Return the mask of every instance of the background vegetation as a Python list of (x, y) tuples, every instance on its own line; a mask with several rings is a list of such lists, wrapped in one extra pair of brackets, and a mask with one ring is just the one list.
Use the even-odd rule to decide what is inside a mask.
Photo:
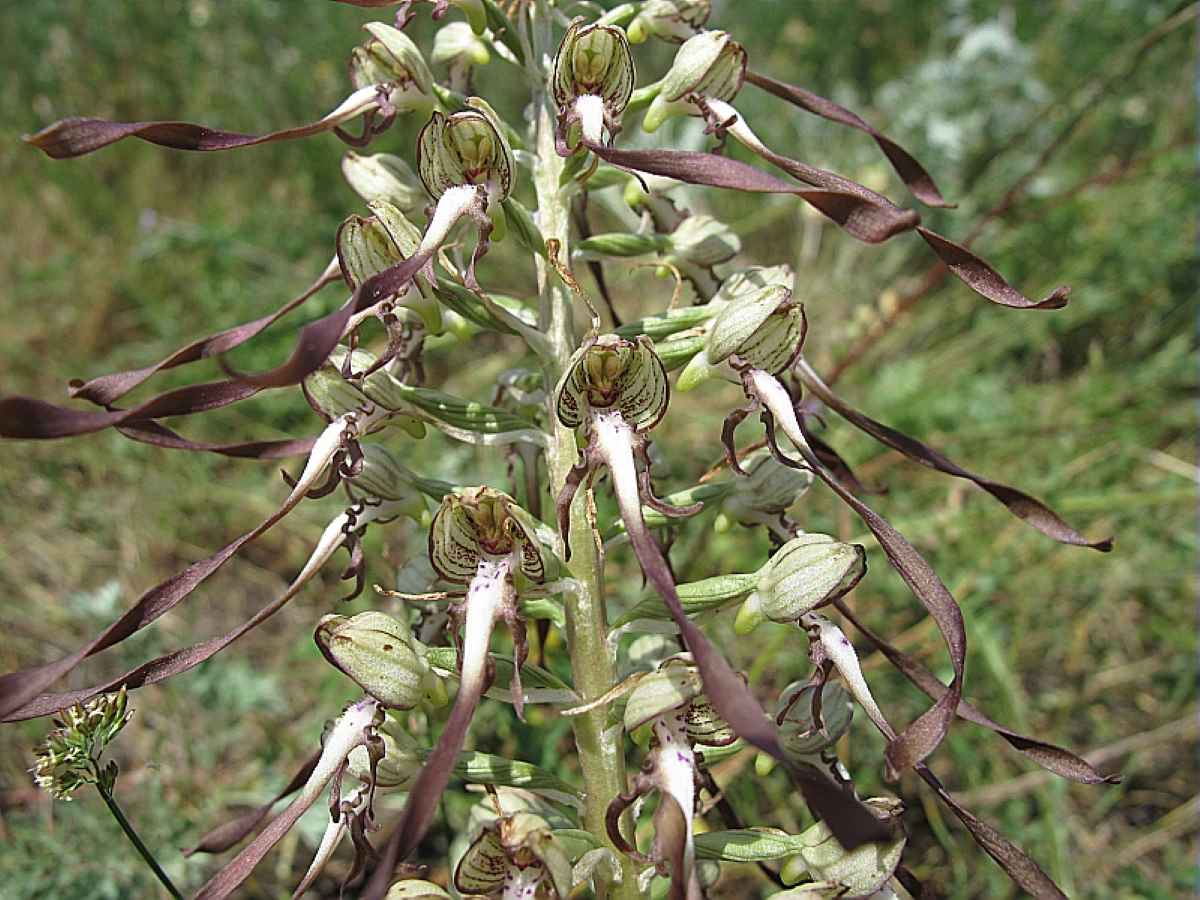
[[(915, 151), (959, 209), (926, 217), (957, 237), (999, 203), (979, 242), (994, 263), (1031, 294), (1072, 283), (1072, 305), (1058, 313), (1012, 312), (985, 305), (951, 280), (921, 292), (930, 258), (914, 235), (866, 249), (781, 200), (691, 199), (739, 225), (748, 261), (793, 263), (810, 318), (809, 357), (826, 373), (848, 358), (840, 390), (857, 405), (981, 471), (1035, 492), (1093, 535), (1117, 534), (1111, 556), (1057, 546), (1023, 527), (978, 491), (909, 464), (832, 420), (827, 435), (868, 479), (890, 488), (878, 507), (925, 552), (964, 606), (969, 626), (968, 696), (1012, 726), (1090, 751), (1127, 776), (1121, 787), (1080, 787), (1043, 778), (991, 735), (960, 725), (934, 761), (949, 786), (1033, 853), (1072, 897), (1179, 897), (1193, 885), (1197, 818), (1195, 568), (1195, 115), (1189, 87), (1195, 27), (1185, 4), (1156, 0), (869, 0), (718, 2), (712, 22), (747, 43), (754, 67), (844, 100)], [(360, 206), (337, 172), (343, 148), (332, 136), (219, 155), (173, 154), (130, 141), (74, 163), (51, 163), (17, 138), (65, 114), (188, 119), (255, 131), (308, 120), (345, 94), (344, 60), (368, 15), (331, 2), (288, 0), (30, 0), (0, 10), (0, 222), (0, 392), (62, 398), (66, 381), (153, 361), (189, 338), (258, 316), (299, 291), (329, 259), (337, 222)], [(29, 665), (73, 648), (151, 585), (261, 520), (282, 494), (276, 466), (157, 450), (106, 433), (70, 441), (0, 447), (0, 594), (4, 600), (0, 669)], [(195, 888), (214, 863), (177, 855), (236, 803), (260, 802), (284, 782), (351, 690), (316, 653), (310, 626), (344, 594), (333, 568), (290, 609), (194, 673), (135, 695), (136, 718), (117, 745), (123, 802), (176, 881)], [(0, 897), (152, 897), (155, 888), (93, 795), (63, 806), (36, 792), (26, 771), (45, 722), (0, 729)], [(226, 567), (185, 606), (77, 673), (80, 684), (233, 625), (276, 594), (294, 573), (338, 501), (309, 502)], [(909, 807), (911, 869), (950, 897), (1008, 897), (1007, 881), (909, 778), (894, 786)], [(869, 139), (773, 104), (749, 86), (737, 104), (772, 145), (902, 195)], [(712, 386), (674, 406), (663, 430), (673, 489), (690, 483), (719, 456), (714, 409), (738, 402), (737, 391)], [(873, 548), (873, 570), (851, 599), (869, 620), (938, 667), (946, 664), (937, 636)], [(231, 440), (309, 433), (318, 425), (297, 392), (266, 396), (184, 426), (189, 436)], [(571, 753), (567, 722), (537, 709), (526, 728), (490, 704), (473, 733), (476, 746), (563, 770)], [(682, 531), (672, 555), (684, 579), (758, 566), (767, 551), (761, 534), (713, 534), (710, 515)], [(766, 697), (807, 669), (799, 634), (777, 627), (759, 641), (724, 644)], [(430, 352), (430, 381), (481, 399), (514, 348), (478, 337), (468, 372), (441, 348)], [(433, 438), (404, 448), (411, 466), (445, 477), (504, 477), (498, 457)], [(749, 769), (730, 794), (748, 821), (794, 827), (804, 814), (778, 775), (759, 783)], [(245, 896), (284, 897), (312, 849), (316, 819), (287, 838), (251, 882)], [(410, 524), (371, 533), (368, 582), (386, 582), (425, 542)], [(619, 265), (609, 272), (623, 316), (664, 306), (671, 284)], [(797, 513), (805, 527), (871, 543), (825, 492), (815, 488)], [(856, 723), (846, 752), (862, 789), (880, 789), (881, 743), (865, 723)], [(898, 721), (917, 713), (920, 698), (874, 657), (867, 674)], [(287, 351), (289, 330), (277, 328), (234, 355), (235, 366), (264, 367)], [(486, 285), (527, 292), (532, 282), (498, 251), (480, 273)], [(616, 604), (641, 594), (635, 565), (617, 553)], [(377, 143), (411, 158), (413, 128), (406, 122)], [(726, 880), (726, 896), (747, 896), (761, 888), (752, 871)], [(640, 81), (659, 76), (670, 56), (663, 47)], [(701, 141), (692, 125), (672, 139)]]

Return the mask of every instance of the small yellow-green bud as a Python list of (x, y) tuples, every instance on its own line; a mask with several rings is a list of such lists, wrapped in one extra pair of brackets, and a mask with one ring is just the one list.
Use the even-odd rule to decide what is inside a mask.
[(384, 705), (402, 709), (412, 708), (423, 700), (432, 702), (445, 697), (444, 687), (426, 660), (426, 648), (412, 635), (409, 627), (381, 611), (367, 611), (351, 617), (328, 615), (321, 619), (314, 634), (314, 639), (326, 659)]
[(706, 31), (689, 38), (680, 48), (669, 71), (657, 85), (658, 90), (643, 119), (643, 128), (651, 133), (669, 118), (681, 115), (697, 115), (701, 110), (689, 100), (692, 96), (729, 102), (737, 95), (745, 78), (747, 55), (744, 48), (723, 31)]
[(342, 173), (350, 187), (366, 202), (381, 200), (390, 202), (406, 216), (420, 215), (428, 202), (427, 195), (419, 179), (406, 162), (400, 157), (385, 153), (361, 155), (352, 151), (347, 153), (342, 162)]
[(433, 78), (418, 47), (403, 32), (383, 23), (375, 22), (363, 26), (372, 36), (367, 42), (351, 51), (350, 76), (355, 87), (359, 89), (373, 85), (389, 85), (388, 98), (399, 111), (426, 111), (433, 105), (432, 90)]
[(682, 43), (702, 30), (711, 13), (711, 0), (645, 0), (628, 27), (628, 36), (631, 43), (641, 43), (651, 36), (674, 43)]

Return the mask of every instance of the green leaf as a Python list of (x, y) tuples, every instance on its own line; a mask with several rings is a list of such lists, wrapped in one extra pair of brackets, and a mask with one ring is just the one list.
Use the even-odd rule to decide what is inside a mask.
[(579, 790), (546, 770), (527, 762), (509, 759), (476, 751), (467, 751), (460, 754), (454, 769), (455, 776), (472, 783), (523, 788), (548, 794), (552, 792), (563, 795), (573, 806), (581, 800), (582, 796)]
[(780, 859), (800, 853), (810, 845), (803, 835), (795, 836), (778, 830), (762, 828), (712, 832), (695, 835), (696, 854), (699, 858), (735, 862), (754, 862)]
[(685, 330), (699, 326), (713, 317), (716, 311), (708, 304), (671, 310), (659, 315), (651, 316), (623, 325), (615, 332), (622, 337), (633, 338), (643, 333), (656, 341)]
[[(678, 585), (678, 591), (685, 613), (694, 616), (726, 606), (750, 593), (755, 588), (758, 578), (758, 573), (733, 573)], [(614, 622), (614, 628), (642, 619), (668, 622), (672, 618), (658, 593), (649, 594)]]
[[(521, 668), (521, 676), (527, 703), (547, 703), (576, 705), (582, 701), (569, 685), (547, 670), (531, 664), (527, 664)], [(491, 656), (495, 664), (495, 679), (492, 687), (487, 691), (486, 696), (505, 702), (511, 702), (511, 695), (506, 686), (510, 683), (514, 662), (511, 656), (492, 652)], [(457, 650), (452, 647), (430, 647), (427, 652), (427, 660), (432, 667), (453, 676), (457, 671)]]

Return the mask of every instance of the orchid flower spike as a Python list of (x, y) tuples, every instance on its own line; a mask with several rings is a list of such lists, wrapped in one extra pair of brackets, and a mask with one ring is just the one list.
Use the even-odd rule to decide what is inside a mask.
[(429, 529), (429, 559), (435, 571), (445, 581), (466, 586), (465, 596), (451, 605), (450, 621), (463, 623), (456, 636), (460, 681), (458, 694), (440, 739), (411, 786), (403, 816), (389, 839), (381, 872), (413, 851), (430, 825), (461, 750), (474, 713), (491, 677), (490, 638), (497, 620), (504, 620), (512, 635), (515, 656), (511, 686), (514, 708), (523, 717), (523, 694), (520, 671), (528, 655), (524, 619), (518, 607), (519, 590), (531, 584), (540, 584), (557, 575), (557, 563), (537, 539), (538, 523), (508, 495), (488, 487), (477, 487), (446, 495)]

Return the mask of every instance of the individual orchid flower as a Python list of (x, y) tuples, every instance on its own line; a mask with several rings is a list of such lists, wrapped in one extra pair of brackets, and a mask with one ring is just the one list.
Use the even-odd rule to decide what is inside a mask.
[[(339, 263), (348, 286), (353, 290), (374, 276), (415, 255), (422, 241), (421, 232), (410, 223), (399, 208), (385, 199), (367, 203), (373, 214), (369, 217), (351, 216), (342, 223), (337, 233), (337, 248)], [(378, 319), (387, 331), (388, 343), (372, 367), (355, 375), (362, 378), (398, 359), (400, 367), (390, 369), (402, 380), (423, 380), (422, 352), (425, 334), (438, 334), (443, 328), (440, 304), (434, 298), (427, 296), (425, 286), (414, 280), (400, 289), (396, 295), (382, 300), (352, 319), (346, 328), (351, 334), (368, 316)]]
[(815, 609), (829, 605), (853, 589), (866, 573), (866, 552), (862, 545), (840, 542), (826, 535), (809, 533), (796, 536), (783, 545), (760, 571), (756, 588), (743, 603), (735, 621), (735, 631), (745, 635), (766, 619), (777, 623), (794, 623)]
[[(364, 117), (364, 129), (361, 137), (352, 137), (339, 130), (339, 136), (354, 146), (365, 146), (378, 134), (390, 127), (398, 113), (413, 112), (423, 116), (428, 115), (436, 104), (433, 94), (433, 78), (420, 50), (403, 32), (383, 23), (374, 22), (363, 25), (372, 38), (352, 51), (349, 67), (351, 81), (357, 89), (374, 88), (377, 92), (378, 111), (373, 111)], [(376, 115), (382, 116), (378, 124), (373, 120)]]
[(504, 900), (568, 900), (572, 884), (572, 870), (570, 860), (545, 819), (533, 812), (519, 811), (484, 826), (455, 866), (453, 882), (455, 889), (463, 896), (497, 898)]
[(732, 100), (740, 90), (745, 79), (747, 54), (743, 46), (723, 31), (704, 31), (686, 40), (677, 52), (670, 70), (657, 84), (644, 89), (642, 93), (653, 96), (642, 122), (643, 130), (654, 132), (669, 118), (676, 116), (706, 115), (705, 103)]
[(348, 757), (359, 746), (379, 746), (378, 729), (383, 720), (383, 710), (375, 698), (364, 698), (348, 706), (325, 735), (320, 758), (296, 798), (248, 845), (197, 892), (195, 900), (220, 900), (233, 894), (263, 858), (295, 825), (301, 816), (316, 802), (330, 781), (336, 796), (340, 796), (340, 786)]
[(480, 225), (480, 237), (467, 274), (467, 285), (475, 289), (474, 265), (487, 250), (489, 237), (495, 228), (497, 240), (503, 235), (506, 225), (502, 205), (512, 191), (517, 172), (515, 157), (491, 107), (480, 98), (468, 98), (468, 108), (447, 116), (436, 110), (420, 133), (418, 140), (417, 171), (428, 192), (437, 203), (423, 242), (423, 247), (440, 246), (455, 223), (465, 215), (473, 219)]
[[(653, 865), (655, 872), (671, 877), (671, 900), (693, 900), (704, 896), (696, 866), (693, 824), (701, 775), (696, 745), (725, 746), (736, 740), (736, 734), (716, 714), (705, 697), (699, 672), (687, 654), (664, 659), (656, 671), (641, 679), (631, 693), (625, 709), (624, 724), (630, 735), (649, 728), (651, 748), (630, 792), (620, 795), (611, 802), (606, 818), (610, 839), (618, 849), (639, 861)], [(653, 791), (661, 796), (654, 820), (656, 838), (649, 858), (632, 846), (620, 832), (621, 818), (630, 806)]]
[(578, 19), (570, 25), (556, 53), (550, 78), (558, 113), (556, 144), (561, 155), (569, 156), (578, 148), (580, 141), (595, 143), (611, 142), (620, 129), (621, 119), (632, 94), (636, 76), (632, 55), (624, 31), (617, 27), (597, 23), (585, 24), (583, 19)]
[[(388, 716), (377, 731), (382, 743), (364, 744), (353, 749), (346, 760), (346, 772), (360, 782), (346, 794), (331, 796), (330, 819), (308, 869), (292, 895), (298, 899), (308, 890), (323, 871), (345, 836), (350, 835), (356, 851), (353, 865), (342, 881), (344, 885), (354, 880), (375, 852), (369, 841), (369, 833), (378, 830), (373, 806), (375, 794), (407, 790), (421, 769), (422, 754), (416, 741), (405, 732), (394, 717)], [(445, 694), (442, 688), (440, 698), (433, 698), (433, 705), (444, 705)]]

